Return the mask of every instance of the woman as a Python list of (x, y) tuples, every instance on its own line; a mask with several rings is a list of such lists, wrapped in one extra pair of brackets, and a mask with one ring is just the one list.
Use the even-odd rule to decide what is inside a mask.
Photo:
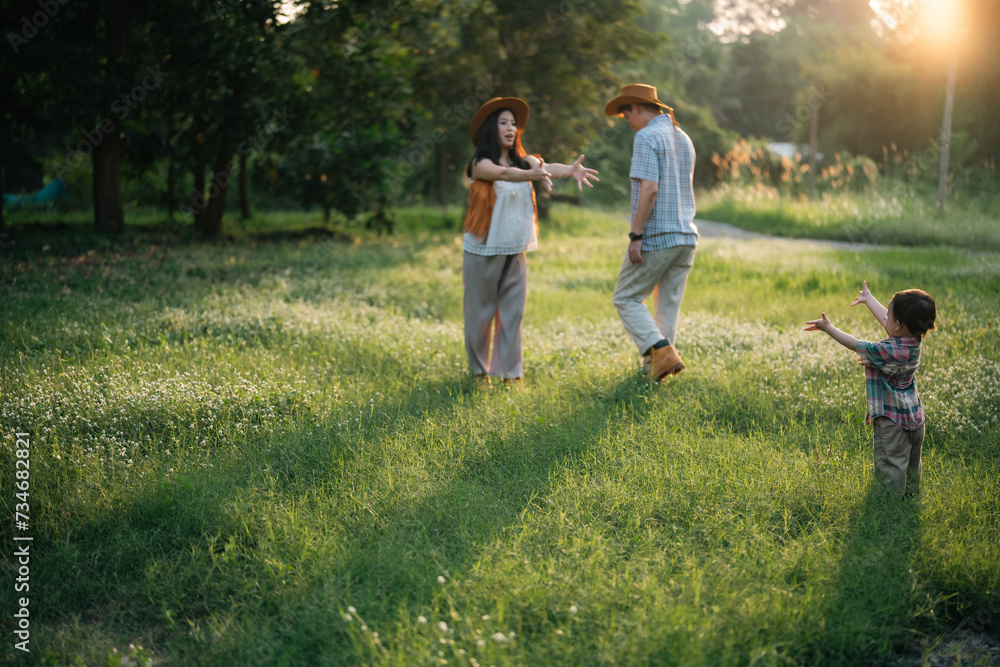
[(465, 344), (471, 372), (484, 387), (491, 388), (490, 376), (517, 382), (523, 377), (521, 326), (526, 303), (527, 281), (526, 252), (537, 249), (537, 212), (532, 181), (538, 181), (550, 192), (552, 178), (574, 177), (581, 192), (583, 183), (593, 187), (589, 179), (597, 180), (595, 170), (582, 167), (583, 154), (572, 165), (543, 163), (540, 157), (526, 154), (521, 144), (521, 135), (529, 115), (528, 105), (519, 98), (493, 98), (480, 107), (470, 124), (470, 136), (477, 149), (467, 169), (467, 176), (471, 179), (469, 208), (464, 223), (463, 263)]

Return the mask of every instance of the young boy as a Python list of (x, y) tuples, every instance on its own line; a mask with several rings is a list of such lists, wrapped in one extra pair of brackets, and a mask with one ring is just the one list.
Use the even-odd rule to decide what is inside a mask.
[(912, 492), (918, 491), (921, 471), (921, 451), (924, 434), (924, 413), (915, 382), (915, 372), (919, 362), (920, 346), (924, 333), (935, 329), (936, 308), (933, 297), (917, 288), (895, 293), (886, 309), (871, 295), (865, 282), (858, 296), (850, 305), (865, 303), (890, 337), (877, 343), (859, 340), (835, 327), (823, 312), (821, 319), (806, 322), (805, 331), (824, 331), (841, 344), (857, 353), (859, 362), (865, 366), (867, 405), (866, 423), (873, 424), (874, 468), (877, 479), (887, 484), (897, 498), (903, 497), (909, 477)]

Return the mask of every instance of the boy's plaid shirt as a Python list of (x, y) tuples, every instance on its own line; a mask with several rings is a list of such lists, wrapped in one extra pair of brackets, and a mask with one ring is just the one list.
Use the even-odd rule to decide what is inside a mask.
[(905, 430), (918, 430), (924, 422), (924, 411), (918, 395), (915, 379), (915, 372), (919, 362), (921, 340), (917, 338), (889, 338), (876, 343), (858, 340), (856, 349), (859, 362), (865, 366), (867, 405), (866, 423), (879, 416), (887, 417)]

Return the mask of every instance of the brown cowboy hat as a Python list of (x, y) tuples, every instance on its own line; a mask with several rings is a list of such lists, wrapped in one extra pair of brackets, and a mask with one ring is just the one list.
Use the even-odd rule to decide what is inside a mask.
[(470, 124), (470, 136), (472, 143), (476, 145), (479, 131), (486, 119), (497, 109), (510, 108), (514, 114), (518, 128), (524, 129), (529, 117), (529, 106), (523, 99), (512, 97), (495, 97), (484, 103), (476, 112)]
[(620, 106), (628, 104), (654, 104), (659, 106), (672, 113), (672, 108), (660, 101), (657, 97), (657, 92), (655, 87), (644, 84), (630, 84), (622, 86), (619, 96), (615, 98), (606, 105), (605, 111), (608, 116), (621, 116), (618, 110)]

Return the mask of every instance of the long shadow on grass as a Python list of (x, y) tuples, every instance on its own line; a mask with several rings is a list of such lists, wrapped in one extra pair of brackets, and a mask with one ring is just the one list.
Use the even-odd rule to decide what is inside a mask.
[[(406, 601), (431, 600), (438, 575), (460, 576), (469, 570), (485, 546), (517, 522), (527, 506), (540, 501), (551, 491), (550, 480), (559, 477), (558, 471), (571, 466), (600, 442), (611, 418), (644, 419), (651, 403), (635, 400), (643, 390), (643, 384), (630, 377), (600, 397), (586, 396), (570, 399), (575, 403), (593, 408), (572, 414), (564, 413), (548, 424), (525, 418), (507, 434), (485, 425), (470, 432), (451, 462), (452, 469), (442, 475), (446, 483), (412, 503), (399, 503), (366, 529), (349, 538), (341, 564), (330, 578), (347, 600), (361, 600), (387, 614)], [(507, 393), (500, 391), (486, 401), (507, 401)]]
[[(526, 507), (550, 492), (550, 479), (598, 444), (611, 418), (644, 419), (649, 401), (635, 400), (643, 390), (643, 383), (629, 377), (607, 392), (568, 397), (582, 412), (558, 414), (552, 423), (538, 424), (532, 412), (521, 417), (511, 412), (512, 428), (481, 425), (449, 451), (426, 495), (393, 493), (383, 485), (370, 501), (348, 509), (348, 520), (336, 518), (329, 533), (306, 518), (306, 528), (296, 528), (297, 517), (332, 511), (326, 497), (333, 494), (345, 508), (345, 475), (362, 449), (399, 437), (416, 450), (427, 423), (459, 419), (462, 406), (473, 412), (507, 402), (530, 402), (531, 394), (472, 395), (470, 383), (459, 380), (427, 385), (412, 392), (394, 407), (399, 418), (373, 422), (363, 438), (346, 438), (333, 425), (302, 427), (274, 438), (286, 445), (268, 454), (237, 458), (212, 469), (190, 472), (148, 485), (122, 507), (84, 519), (67, 521), (57, 542), (39, 544), (46, 567), (38, 582), (48, 596), (41, 627), (77, 620), (105, 628), (108, 635), (127, 638), (143, 637), (156, 652), (166, 647), (197, 662), (213, 662), (213, 657), (251, 651), (250, 662), (293, 661), (305, 654), (344, 659), (351, 641), (338, 626), (339, 613), (349, 604), (363, 605), (373, 621), (391, 621), (400, 608), (422, 609), (433, 602), (437, 575), (460, 576), (472, 567), (482, 548), (517, 522)], [(266, 498), (263, 517), (238, 511), (240, 500)], [(378, 458), (366, 457), (365, 465), (378, 465)], [(285, 641), (294, 626), (295, 641)]]
[(894, 648), (907, 646), (913, 642), (914, 619), (918, 614), (921, 593), (913, 567), (921, 542), (921, 501), (919, 496), (897, 499), (883, 486), (873, 481), (869, 484), (865, 497), (857, 508), (844, 544), (839, 574), (834, 581), (825, 611), (825, 631), (819, 639), (810, 663), (835, 665), (854, 664), (870, 664), (890, 657)]

